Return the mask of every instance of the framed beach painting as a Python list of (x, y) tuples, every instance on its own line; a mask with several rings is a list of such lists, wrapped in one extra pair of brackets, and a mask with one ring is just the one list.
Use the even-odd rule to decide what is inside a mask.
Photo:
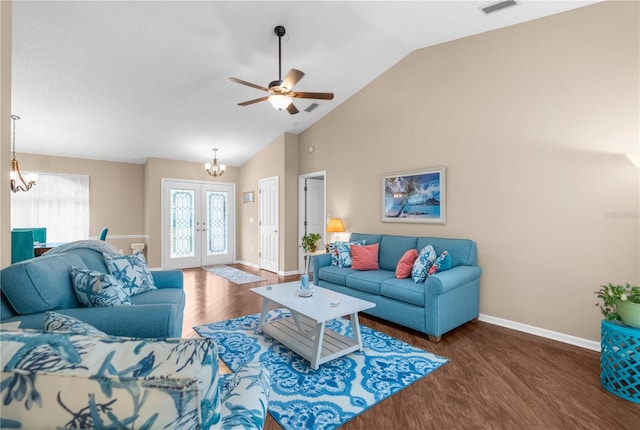
[(382, 222), (428, 223), (445, 224), (445, 167), (437, 167), (418, 171), (389, 174), (382, 177)]

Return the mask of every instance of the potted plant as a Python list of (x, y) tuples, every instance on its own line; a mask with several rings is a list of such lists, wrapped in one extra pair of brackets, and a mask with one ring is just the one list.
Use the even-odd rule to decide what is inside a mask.
[(600, 308), (603, 315), (609, 320), (619, 320), (628, 325), (640, 328), (640, 287), (627, 284), (625, 286), (609, 284), (603, 285), (595, 293), (602, 302), (597, 304)]
[(317, 241), (321, 239), (321, 235), (317, 233), (308, 233), (303, 236), (301, 245), (303, 249), (306, 253), (315, 252), (317, 248)]

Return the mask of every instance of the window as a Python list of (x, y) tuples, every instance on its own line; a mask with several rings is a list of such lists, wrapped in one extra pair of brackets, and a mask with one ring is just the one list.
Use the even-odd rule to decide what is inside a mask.
[(47, 227), (47, 242), (66, 242), (89, 238), (89, 175), (46, 173), (39, 172), (37, 184), (27, 192), (19, 192), (11, 195), (11, 222), (12, 228), (25, 227)]

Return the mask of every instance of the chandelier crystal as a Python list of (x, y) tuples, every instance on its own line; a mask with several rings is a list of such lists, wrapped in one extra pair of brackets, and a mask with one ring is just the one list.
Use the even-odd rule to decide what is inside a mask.
[(226, 168), (226, 166), (218, 163), (217, 157), (217, 153), (218, 149), (217, 148), (213, 148), (214, 155), (212, 163), (205, 163), (206, 172), (211, 176), (218, 177), (223, 175)]
[(11, 115), (12, 123), (12, 155), (10, 177), (10, 183), (11, 191), (15, 193), (19, 190), (25, 192), (32, 188), (36, 183), (37, 178), (33, 175), (27, 175), (27, 178), (23, 177), (19, 169), (18, 161), (15, 154), (15, 121), (20, 119), (20, 117), (15, 115)]

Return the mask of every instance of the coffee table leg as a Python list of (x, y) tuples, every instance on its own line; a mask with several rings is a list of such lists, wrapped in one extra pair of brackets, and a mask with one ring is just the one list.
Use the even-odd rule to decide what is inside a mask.
[(315, 339), (314, 345), (311, 362), (311, 369), (317, 370), (319, 366), (319, 363), (321, 356), (323, 340), (325, 328), (325, 321), (316, 324), (315, 331), (314, 335)]
[(257, 328), (258, 333), (262, 333), (269, 307), (270, 301), (268, 298), (263, 297), (262, 306), (262, 308), (259, 320), (258, 329)]
[(363, 348), (361, 336), (360, 326), (359, 324), (358, 313), (354, 313), (350, 316), (352, 332), (354, 337), (354, 341), (358, 344), (358, 350), (362, 352)]

